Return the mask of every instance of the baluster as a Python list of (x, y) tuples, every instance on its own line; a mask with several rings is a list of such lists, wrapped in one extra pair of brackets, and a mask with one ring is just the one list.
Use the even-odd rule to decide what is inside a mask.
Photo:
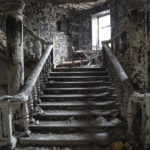
[[(46, 66), (47, 66), (47, 70), (46, 75), (47, 73), (47, 79), (49, 76), (50, 70), (50, 66), (49, 59), (47, 59)], [(48, 83), (48, 80), (47, 81)]]
[(48, 57), (47, 61), (47, 65), (48, 69), (47, 74), (49, 75), (51, 67), (50, 64), (50, 57)]
[(38, 113), (43, 113), (43, 110), (39, 107), (37, 106), (38, 102), (38, 98), (37, 89), (35, 85), (33, 89), (34, 105), (34, 111), (37, 115), (37, 113), (40, 114)]
[(36, 107), (37, 105), (37, 90), (35, 85), (33, 88), (33, 103), (34, 109), (34, 113), (37, 113)]
[(54, 68), (54, 62), (52, 61), (54, 61), (53, 57), (54, 59), (53, 54), (54, 53), (53, 48), (50, 54), (50, 56), (51, 66), (52, 64), (51, 68)]
[(29, 117), (30, 123), (34, 123), (35, 121), (34, 117), (33, 119), (34, 112), (33, 99), (32, 93), (29, 97), (28, 103), (29, 109)]
[(44, 81), (46, 84), (47, 80), (47, 74), (46, 63), (43, 69), (44, 73), (43, 72), (44, 77)]
[(43, 76), (43, 72), (41, 72), (40, 77), (40, 83), (42, 89), (44, 86)]
[(40, 97), (41, 93), (39, 92), (41, 92), (40, 83), (40, 79), (38, 79), (37, 82), (36, 86), (37, 90), (37, 99), (38, 97), (37, 103), (41, 103), (41, 101)]
[[(45, 87), (44, 81), (43, 78), (43, 73), (42, 71), (39, 78), (40, 80), (40, 87), (41, 89)], [(41, 90), (40, 92), (41, 96), (43, 93)]]
[(21, 107), (22, 107), (21, 111), (22, 109), (22, 127), (24, 131), (23, 134), (23, 136), (29, 136), (31, 132), (29, 129), (29, 114), (28, 105), (26, 101), (25, 103), (23, 103)]

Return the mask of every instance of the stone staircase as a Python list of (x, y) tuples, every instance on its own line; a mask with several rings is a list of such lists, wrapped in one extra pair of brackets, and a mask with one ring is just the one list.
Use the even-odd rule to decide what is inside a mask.
[(34, 119), (39, 120), (39, 123), (30, 125), (30, 129), (32, 133), (30, 137), (23, 137), (19, 139), (19, 149), (25, 148), (30, 149), (31, 145), (35, 150), (38, 146), (42, 148), (42, 150), (47, 148), (58, 149), (68, 148), (67, 150), (73, 149), (84, 150), (95, 150), (99, 149), (104, 150), (110, 148), (112, 142), (119, 139), (124, 133), (124, 126), (122, 122), (119, 117), (120, 113), (120, 105), (116, 98), (117, 96), (110, 77), (105, 67), (100, 68), (72, 68), (68, 69), (58, 68), (53, 70), (48, 78), (48, 81), (43, 89), (43, 95), (40, 97), (42, 102), (38, 106), (44, 111), (36, 115)]

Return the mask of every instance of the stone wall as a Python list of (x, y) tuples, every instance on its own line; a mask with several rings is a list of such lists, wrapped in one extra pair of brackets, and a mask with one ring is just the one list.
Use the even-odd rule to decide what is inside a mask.
[[(69, 60), (70, 54), (71, 56), (70, 49), (70, 35), (63, 32), (58, 31), (57, 26), (57, 21), (64, 21), (69, 19), (70, 17), (71, 12), (69, 9), (65, 9), (57, 6), (53, 6), (49, 4), (45, 4), (43, 3), (39, 0), (24, 0), (26, 4), (26, 6), (23, 13), (24, 15), (24, 19), (23, 21), (25, 26), (32, 30), (35, 33), (47, 41), (53, 41), (55, 45), (54, 52), (54, 63), (56, 64)], [(39, 59), (41, 55), (40, 52), (42, 49), (41, 44), (25, 30), (24, 31), (24, 42), (25, 72), (25, 78), (27, 78), (31, 72), (33, 70), (32, 69)], [(6, 71), (7, 66), (6, 55), (0, 52), (0, 61), (2, 61), (0, 67), (3, 72), (2, 76), (0, 76), (0, 95), (8, 94), (7, 93), (7, 69)], [(6, 45), (6, 38), (4, 42), (3, 37), (5, 37), (5, 19), (4, 15), (0, 11), (0, 41), (1, 43)], [(4, 57), (4, 60), (1, 58)]]
[(111, 3), (111, 10), (112, 36), (113, 36), (117, 33), (123, 28), (126, 27), (126, 31), (122, 33), (120, 37), (116, 39), (113, 43), (113, 50), (114, 52), (117, 56), (125, 70), (128, 75), (133, 83), (135, 89), (140, 92), (144, 92), (143, 93), (148, 91), (148, 49), (147, 45), (148, 43), (147, 38), (148, 40), (147, 31), (147, 15), (146, 8), (132, 8), (123, 0), (113, 0)]
[(108, 5), (109, 4), (105, 3), (104, 4), (88, 10), (80, 12), (81, 13), (76, 13), (76, 14), (72, 16), (71, 21), (71, 31), (72, 41), (73, 47), (74, 45), (76, 49), (91, 50), (92, 48), (92, 15), (93, 15), (102, 11), (109, 9)]
[[(28, 27), (41, 37), (47, 41), (53, 41), (55, 45), (54, 52), (54, 63), (58, 64), (66, 60), (68, 60), (68, 54), (70, 42), (69, 41), (69, 35), (68, 35), (63, 32), (59, 32), (57, 28), (57, 21), (64, 21), (69, 19), (70, 14), (70, 10), (66, 10), (66, 9), (55, 6), (53, 6), (50, 4), (46, 4), (39, 1), (31, 0), (33, 1), (27, 0), (25, 0), (26, 4), (26, 6), (24, 12), (25, 17), (24, 18), (24, 22), (27, 27)], [(29, 36), (26, 32), (25, 35), (25, 53), (28, 58), (30, 54), (32, 56), (30, 57), (38, 58), (38, 53), (36, 53), (37, 46), (36, 48), (37, 43), (36, 43), (34, 38)]]

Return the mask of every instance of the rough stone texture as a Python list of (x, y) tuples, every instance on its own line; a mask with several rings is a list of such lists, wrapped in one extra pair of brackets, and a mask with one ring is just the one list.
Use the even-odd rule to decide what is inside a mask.
[(111, 3), (111, 12), (112, 32), (112, 36), (119, 32), (121, 28), (125, 27), (127, 28), (125, 32), (121, 34), (121, 36), (112, 43), (114, 52), (117, 56), (124, 68), (126, 72), (131, 79), (134, 85), (135, 89), (141, 92), (147, 92), (148, 78), (148, 66), (147, 55), (148, 51), (147, 44), (147, 19), (146, 14), (147, 16), (146, 10), (145, 8), (136, 10), (133, 7), (131, 12), (131, 4), (129, 7), (125, 1), (121, 0), (113, 0)]
[(75, 13), (71, 19), (71, 27), (70, 31), (72, 39), (72, 44), (75, 48), (76, 50), (80, 49), (87, 50), (91, 50), (92, 48), (92, 23), (91, 18), (92, 20), (92, 15), (93, 15), (100, 12), (104, 10), (106, 10), (108, 9), (108, 5), (109, 4), (105, 3), (104, 4), (91, 9), (84, 11), (79, 12), (81, 13)]
[[(57, 21), (63, 21), (68, 20), (70, 13), (70, 11), (60, 7), (56, 6), (52, 6), (51, 4), (47, 4), (40, 2), (34, 1), (30, 2), (29, 0), (25, 0), (26, 4), (26, 7), (24, 12), (25, 16), (25, 22), (24, 20), (25, 25), (31, 29), (37, 34), (39, 35), (47, 41), (53, 41), (55, 45), (54, 51), (55, 51), (54, 55), (55, 54), (54, 58), (56, 58), (54, 61), (54, 63), (60, 63), (67, 59), (68, 57), (68, 53), (69, 43), (68, 38), (70, 37), (63, 32), (59, 32), (57, 28)], [(36, 47), (35, 39), (27, 34), (26, 33), (25, 40), (25, 54), (32, 57), (37, 58), (37, 56), (35, 56), (35, 45)]]

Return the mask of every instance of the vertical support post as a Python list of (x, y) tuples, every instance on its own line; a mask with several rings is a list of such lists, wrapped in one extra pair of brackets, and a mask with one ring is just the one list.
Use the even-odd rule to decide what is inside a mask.
[(148, 96), (147, 95), (145, 102), (145, 111), (146, 115), (145, 126), (145, 145), (144, 143), (145, 148), (149, 148), (146, 146), (150, 146), (150, 97)]
[(11, 106), (7, 100), (5, 102), (1, 102), (0, 105), (0, 147), (6, 146), (11, 149), (15, 148), (17, 141), (17, 140), (13, 135), (12, 119), (12, 117)]
[(4, 12), (6, 16), (6, 30), (7, 44), (8, 68), (8, 94), (11, 95), (17, 94), (20, 90), (24, 83), (24, 61), (23, 42), (23, 16), (22, 12), (24, 8), (25, 5), (23, 1), (21, 0), (2, 0), (0, 3), (0, 5)]
[(147, 29), (146, 16), (147, 14), (145, 8), (140, 8), (138, 9), (134, 9), (129, 12), (129, 40), (130, 50), (131, 68), (131, 77), (133, 82), (134, 88), (140, 92), (144, 92), (143, 93), (147, 92), (148, 86), (148, 55)]

